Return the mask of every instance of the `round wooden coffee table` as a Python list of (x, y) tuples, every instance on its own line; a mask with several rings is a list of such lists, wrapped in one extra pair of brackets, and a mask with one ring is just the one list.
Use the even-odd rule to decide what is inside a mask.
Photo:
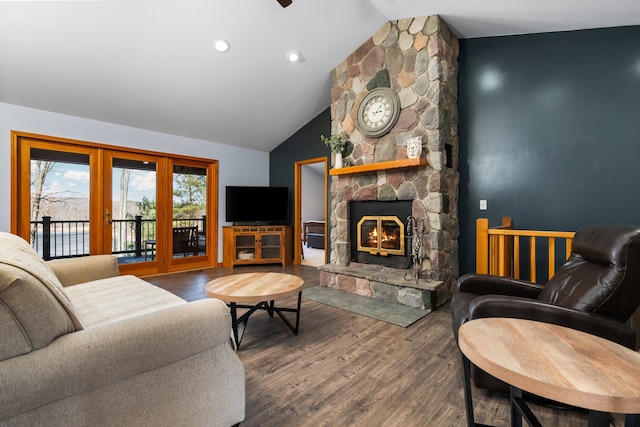
[[(209, 282), (206, 286), (206, 293), (208, 297), (220, 299), (228, 304), (231, 312), (233, 333), (236, 346), (238, 350), (250, 315), (259, 310), (266, 310), (272, 318), (274, 311), (297, 336), (299, 328), (302, 286), (305, 282), (300, 277), (288, 274), (269, 272), (250, 273), (236, 274), (219, 278)], [(297, 294), (298, 294), (297, 308), (290, 308), (276, 307), (274, 301), (280, 298)], [(284, 316), (282, 312), (292, 312), (296, 314), (295, 326)], [(247, 312), (238, 317), (237, 308), (248, 308)]]

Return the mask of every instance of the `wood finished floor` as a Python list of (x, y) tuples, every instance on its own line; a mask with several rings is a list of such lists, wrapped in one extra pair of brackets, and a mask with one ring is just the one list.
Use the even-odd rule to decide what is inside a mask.
[[(466, 426), (459, 351), (452, 335), (448, 305), (441, 307), (409, 327), (403, 328), (309, 300), (303, 298), (299, 335), (295, 336), (277, 316), (271, 318), (264, 312), (257, 312), (251, 317), (238, 355), (244, 364), (246, 373), (246, 419), (240, 426)], [(144, 279), (189, 301), (205, 298), (204, 285), (212, 279), (230, 274), (257, 271), (274, 271), (295, 274), (305, 279), (305, 287), (317, 285), (319, 273), (315, 267), (270, 265), (237, 267), (233, 269), (218, 268), (148, 277)], [(508, 401), (506, 397), (493, 395), (474, 389), (474, 398), (476, 422), (499, 426), (510, 426)], [(587, 426), (586, 412), (552, 408), (534, 405), (533, 409), (544, 426)], [(284, 300), (278, 304), (295, 306), (295, 296)], [(612, 425), (623, 425), (617, 417), (612, 419)]]

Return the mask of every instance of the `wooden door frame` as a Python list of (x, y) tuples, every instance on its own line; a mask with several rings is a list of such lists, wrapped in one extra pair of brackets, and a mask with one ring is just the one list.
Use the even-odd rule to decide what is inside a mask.
[[(156, 207), (163, 206), (167, 197), (166, 191), (161, 191), (162, 188), (166, 188), (166, 164), (168, 160), (166, 156), (156, 155), (126, 151), (116, 149), (110, 150), (104, 149), (102, 153), (101, 179), (104, 183), (102, 191), (102, 212), (109, 208), (113, 216), (112, 206), (105, 205), (107, 201), (113, 202), (112, 186), (113, 182), (113, 158), (154, 162), (156, 166)], [(143, 263), (119, 264), (120, 274), (134, 274), (139, 276), (156, 274), (166, 271), (166, 248), (167, 242), (166, 224), (156, 216), (156, 233), (155, 258)], [(112, 225), (103, 220), (102, 246), (100, 254), (112, 253)], [(157, 212), (162, 210), (156, 208)]]
[[(65, 139), (55, 138), (42, 139), (37, 135), (16, 132), (12, 132), (11, 163), (11, 219), (10, 232), (30, 241), (30, 177), (28, 173), (21, 173), (21, 171), (30, 171), (30, 149), (35, 148), (59, 152), (83, 154), (89, 156), (89, 170), (92, 177), (89, 188), (89, 222), (99, 224), (103, 220), (104, 205), (101, 196), (95, 200), (91, 198), (94, 194), (99, 194), (104, 185), (103, 176), (100, 172), (103, 164), (103, 153), (95, 147), (71, 144), (67, 144)], [(99, 238), (89, 240), (89, 253), (93, 255), (101, 253), (104, 242)]]
[[(10, 223), (11, 232), (29, 241), (30, 205), (28, 200), (30, 191), (29, 175), (20, 172), (30, 170), (30, 147), (49, 148), (58, 151), (78, 152), (90, 154), (90, 168), (92, 176), (90, 195), (101, 194), (102, 196), (91, 204), (90, 213), (91, 224), (101, 224), (104, 219), (104, 161), (105, 151), (163, 158), (161, 164), (166, 165), (175, 163), (187, 165), (191, 164), (206, 168), (210, 183), (207, 187), (207, 226), (206, 235), (207, 255), (198, 257), (195, 263), (175, 262), (168, 261), (163, 265), (156, 264), (158, 268), (141, 267), (134, 271), (136, 275), (156, 274), (179, 270), (212, 267), (217, 267), (218, 251), (218, 209), (219, 161), (217, 160), (105, 144), (12, 130), (11, 135), (11, 214)], [(91, 239), (89, 253), (92, 255), (105, 253), (105, 240)], [(169, 176), (169, 166), (163, 166), (164, 171), (158, 170), (157, 186), (169, 187), (165, 177)], [(156, 201), (158, 210), (163, 210), (166, 219), (166, 212), (172, 212), (170, 205), (171, 197), (166, 196), (163, 204), (161, 199)], [(135, 268), (120, 263), (121, 272), (134, 273), (126, 270)], [(169, 239), (167, 230), (160, 230), (159, 233), (167, 233), (161, 237), (166, 243)], [(165, 244), (167, 251), (171, 249)], [(100, 233), (103, 238), (105, 233)], [(156, 257), (160, 256), (156, 251)]]
[(166, 258), (167, 262), (166, 267), (167, 272), (173, 272), (188, 269), (213, 267), (217, 266), (218, 240), (218, 199), (218, 161), (207, 161), (191, 159), (184, 159), (170, 158), (167, 162), (166, 170), (168, 194), (173, 194), (173, 173), (174, 165), (191, 166), (198, 168), (205, 169), (207, 172), (208, 181), (213, 185), (207, 185), (207, 217), (205, 233), (206, 255), (186, 258), (173, 258), (173, 239), (169, 232), (172, 226), (173, 216), (173, 197), (167, 197), (164, 209), (165, 215), (167, 248)]
[(294, 247), (293, 256), (293, 264), (301, 265), (302, 243), (301, 235), (302, 231), (301, 223), (302, 193), (302, 166), (318, 163), (324, 163), (324, 210), (325, 220), (324, 231), (325, 265), (328, 261), (328, 218), (328, 182), (329, 178), (328, 169), (328, 156), (320, 157), (297, 161), (294, 163), (294, 220), (293, 229), (294, 234), (293, 243)]

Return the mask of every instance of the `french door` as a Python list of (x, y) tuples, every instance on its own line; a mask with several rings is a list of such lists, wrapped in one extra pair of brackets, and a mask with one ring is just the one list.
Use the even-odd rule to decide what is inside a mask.
[(151, 274), (165, 270), (163, 264), (164, 259), (163, 255), (166, 242), (163, 219), (157, 206), (162, 206), (166, 192), (158, 190), (164, 186), (159, 181), (164, 180), (164, 174), (166, 159), (148, 154), (125, 153), (112, 150), (104, 150), (102, 172), (104, 183), (101, 196), (103, 202), (101, 227), (97, 227), (102, 235), (102, 253), (111, 253), (118, 257), (121, 271), (142, 274)]
[(217, 162), (205, 159), (183, 158), (148, 152), (140, 152), (108, 146), (14, 132), (12, 136), (12, 231), (28, 240), (45, 259), (65, 258), (98, 254), (111, 254), (117, 256), (121, 273), (143, 275), (183, 269), (213, 266), (217, 257), (217, 216), (209, 213), (217, 212)]

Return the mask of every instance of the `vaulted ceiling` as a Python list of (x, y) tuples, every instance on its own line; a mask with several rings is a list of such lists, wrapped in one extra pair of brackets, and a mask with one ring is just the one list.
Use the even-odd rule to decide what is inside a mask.
[[(466, 0), (297, 0), (283, 9), (276, 0), (160, 0), (156, 1), (0, 1), (0, 101), (49, 111), (269, 152), (330, 105), (330, 71), (389, 20), (439, 14), (459, 38), (470, 38), (617, 26), (640, 25), (640, 0), (541, 0), (533, 1), (491, 0), (471, 2)], [(227, 39), (232, 46), (227, 53), (219, 53), (211, 46), (216, 39)], [(292, 49), (302, 52), (303, 62), (289, 63), (284, 56)]]

